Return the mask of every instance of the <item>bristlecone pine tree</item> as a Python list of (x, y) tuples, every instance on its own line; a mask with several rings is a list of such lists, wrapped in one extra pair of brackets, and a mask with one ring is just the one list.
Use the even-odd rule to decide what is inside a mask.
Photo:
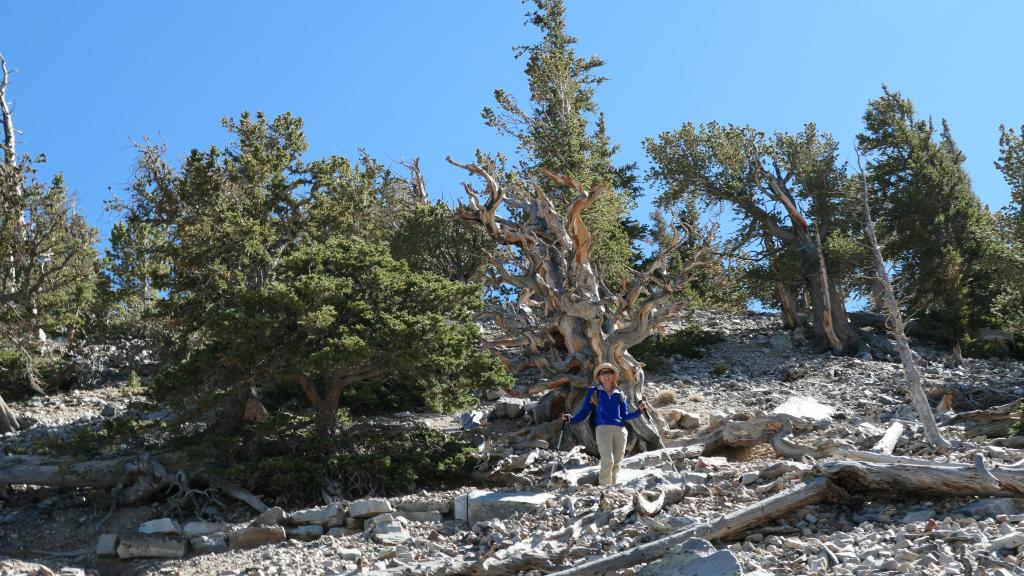
[[(13, 349), (22, 355), (29, 384), (38, 391), (42, 391), (33, 367), (33, 359), (47, 329), (69, 334), (82, 322), (82, 314), (88, 304), (93, 286), (95, 251), (92, 246), (97, 233), (72, 208), (62, 176), (58, 175), (49, 183), (38, 182), (30, 158), (17, 156), (14, 123), (6, 95), (8, 72), (5, 59), (0, 55), (0, 120), (3, 132), (3, 161), (0, 165), (0, 349)], [(0, 397), (0, 433), (18, 430), (19, 425), (15, 414)]]
[(998, 214), (999, 229), (1004, 253), (1000, 261), (1003, 274), (1000, 281), (1001, 291), (993, 306), (1000, 319), (1001, 327), (1017, 335), (1024, 335), (1024, 208), (1024, 145), (1024, 126), (1018, 131), (1001, 125), (1000, 130), (1000, 156), (995, 165), (1003, 174), (1011, 189), (1011, 203)]
[[(563, 218), (552, 200), (538, 187), (530, 200), (514, 200), (528, 195), (499, 182), (492, 167), (450, 161), (484, 180), (483, 195), (470, 184), (464, 185), (470, 202), (459, 207), (458, 216), (481, 225), (501, 247), (492, 259), (501, 283), (516, 288), (517, 300), (490, 304), (488, 311), (509, 336), (494, 345), (522, 348), (522, 361), (506, 363), (515, 371), (536, 367), (549, 377), (548, 391), (534, 410), (535, 421), (542, 423), (579, 409), (586, 389), (593, 384), (592, 372), (599, 363), (612, 362), (622, 370), (621, 388), (634, 409), (645, 382), (643, 367), (629, 352), (629, 348), (640, 343), (680, 309), (681, 303), (671, 297), (689, 284), (710, 250), (714, 233), (679, 223), (665, 243), (658, 246), (650, 261), (619, 288), (607, 285), (592, 261), (595, 240), (584, 220), (585, 211), (608, 192), (607, 184), (599, 181), (588, 189), (572, 179), (546, 173), (550, 180), (574, 195)], [(663, 441), (658, 429), (646, 417), (629, 421), (631, 447), (636, 441), (640, 450), (663, 447)], [(672, 275), (663, 273), (667, 258), (688, 237), (693, 240), (687, 262), (672, 269)], [(597, 453), (594, 432), (585, 422), (573, 425), (573, 434), (588, 450)], [(501, 216), (506, 209), (522, 215), (521, 219)]]
[(726, 204), (732, 208), (741, 225), (735, 240), (740, 243), (755, 242), (763, 247), (764, 264), (774, 277), (787, 326), (796, 327), (796, 286), (800, 286), (809, 297), (814, 331), (819, 347), (841, 354), (853, 354), (861, 346), (862, 336), (850, 323), (845, 308), (846, 293), (843, 289), (842, 267), (825, 247), (849, 234), (851, 229), (839, 208), (846, 200), (847, 176), (837, 160), (837, 144), (830, 135), (818, 132), (814, 124), (808, 124), (803, 131), (795, 134), (777, 133), (771, 138), (751, 128), (713, 123), (699, 126), (688, 123), (679, 129), (646, 141), (645, 146), (653, 164), (648, 177), (664, 188), (655, 203), (665, 210), (697, 199), (702, 205)]

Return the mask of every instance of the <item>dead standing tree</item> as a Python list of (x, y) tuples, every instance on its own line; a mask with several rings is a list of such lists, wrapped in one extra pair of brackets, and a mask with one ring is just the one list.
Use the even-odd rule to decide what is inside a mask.
[[(677, 223), (669, 239), (658, 247), (644, 268), (636, 271), (616, 290), (611, 289), (591, 260), (594, 241), (582, 215), (608, 189), (605, 183), (596, 183), (588, 190), (572, 179), (545, 172), (546, 177), (576, 194), (563, 217), (538, 185), (531, 195), (514, 195), (488, 170), (476, 164), (461, 164), (448, 158), (449, 162), (484, 180), (486, 201), (471, 184), (464, 184), (470, 205), (459, 204), (458, 217), (481, 225), (499, 245), (501, 253), (490, 255), (500, 283), (515, 288), (517, 301), (492, 305), (488, 311), (505, 333), (504, 339), (490, 343), (496, 347), (522, 347), (525, 356), (517, 362), (502, 358), (513, 372), (536, 367), (549, 379), (546, 393), (539, 401), (533, 415), (538, 425), (553, 422), (564, 412), (575, 412), (580, 407), (596, 366), (604, 361), (616, 364), (621, 370), (620, 385), (632, 410), (637, 404), (646, 381), (642, 365), (628, 352), (680, 310), (680, 299), (672, 297), (689, 282), (710, 251), (715, 228), (704, 230)], [(631, 448), (642, 451), (663, 447), (663, 437), (651, 419), (641, 417), (628, 422)], [(577, 441), (596, 454), (595, 431), (585, 421), (571, 427)], [(695, 247), (669, 277), (667, 261), (688, 236)], [(520, 216), (511, 218), (498, 214), (502, 207)]]
[[(914, 361), (904, 327), (903, 318), (888, 275), (875, 233), (875, 227), (870, 208), (868, 184), (862, 167), (860, 173), (863, 188), (863, 208), (865, 220), (865, 230), (873, 257), (876, 270), (875, 278), (880, 288), (884, 303), (888, 313), (888, 326), (892, 331), (903, 367), (908, 388), (914, 407), (921, 421), (926, 439), (934, 448), (949, 449), (951, 445), (943, 437), (938, 429), (932, 410), (923, 389), (921, 375)], [(858, 167), (861, 161), (858, 156)]]

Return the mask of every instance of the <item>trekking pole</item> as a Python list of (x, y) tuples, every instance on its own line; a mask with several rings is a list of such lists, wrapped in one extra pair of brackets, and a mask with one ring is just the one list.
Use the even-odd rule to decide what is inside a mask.
[[(653, 419), (649, 412), (650, 407), (648, 404), (647, 410), (642, 412), (652, 426), (657, 432), (657, 425)], [(674, 471), (678, 472), (678, 468), (676, 466), (674, 461), (670, 457), (663, 453), (662, 453), (659, 459), (663, 460), (667, 458), (669, 463)], [(642, 392), (638, 392), (637, 396), (638, 404), (645, 401), (644, 400)]]
[(549, 477), (547, 485), (547, 489), (550, 489), (556, 465), (564, 467), (562, 464), (562, 460), (560, 450), (565, 429), (566, 423), (563, 422), (556, 447), (556, 454), (557, 460), (553, 462), (552, 467), (549, 473)]

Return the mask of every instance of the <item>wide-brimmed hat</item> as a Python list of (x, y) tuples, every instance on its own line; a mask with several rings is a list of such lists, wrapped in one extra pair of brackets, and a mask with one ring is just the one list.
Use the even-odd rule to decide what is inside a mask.
[(614, 372), (617, 380), (620, 375), (620, 371), (618, 367), (610, 363), (602, 363), (594, 370), (593, 375), (594, 379), (597, 380), (599, 373), (604, 370), (610, 370)]

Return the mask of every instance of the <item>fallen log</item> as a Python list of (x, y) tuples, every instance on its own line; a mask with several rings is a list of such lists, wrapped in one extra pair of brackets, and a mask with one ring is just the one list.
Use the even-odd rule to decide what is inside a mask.
[(126, 466), (133, 458), (121, 458), (82, 462), (39, 456), (16, 456), (0, 456), (0, 485), (25, 484), (58, 487), (92, 487), (103, 488), (117, 486)]
[(891, 455), (897, 443), (904, 431), (904, 425), (899, 422), (893, 422), (886, 431), (883, 436), (871, 449), (871, 451), (887, 455)]
[(886, 464), (846, 461), (832, 461), (818, 464), (817, 470), (823, 476), (849, 492), (917, 493), (922, 494), (954, 496), (998, 496), (1018, 498), (1024, 496), (1024, 470), (995, 467), (988, 470), (995, 481), (984, 478), (974, 463), (955, 466), (910, 464)]
[(711, 455), (724, 448), (744, 448), (766, 443), (783, 428), (803, 432), (813, 430), (812, 424), (804, 419), (784, 414), (771, 414), (747, 420), (727, 420), (708, 427), (693, 438), (684, 440), (671, 440), (665, 443), (671, 447), (681, 447), (703, 445), (703, 455)]
[(839, 495), (839, 491), (825, 478), (816, 478), (794, 489), (781, 493), (729, 514), (715, 521), (698, 524), (666, 537), (601, 559), (589, 562), (556, 573), (552, 576), (599, 576), (655, 560), (667, 553), (677, 545), (693, 537), (715, 540), (744, 531), (759, 524), (785, 515), (802, 507)]
[(977, 410), (959, 413), (952, 416), (943, 421), (942, 425), (947, 426), (959, 423), (964, 423), (964, 430), (967, 437), (982, 436), (993, 438), (1009, 436), (1012, 428), (1019, 420), (1020, 399), (1015, 401), (983, 410)]
[(816, 460), (830, 458), (888, 464), (927, 465), (956, 468), (971, 465), (966, 463), (933, 461), (924, 459), (891, 455), (854, 449), (849, 444), (839, 441), (830, 441), (816, 447), (809, 447), (798, 445), (786, 439), (789, 429), (784, 429), (771, 438), (771, 444), (774, 450), (783, 457), (795, 460), (800, 460), (806, 456)]

